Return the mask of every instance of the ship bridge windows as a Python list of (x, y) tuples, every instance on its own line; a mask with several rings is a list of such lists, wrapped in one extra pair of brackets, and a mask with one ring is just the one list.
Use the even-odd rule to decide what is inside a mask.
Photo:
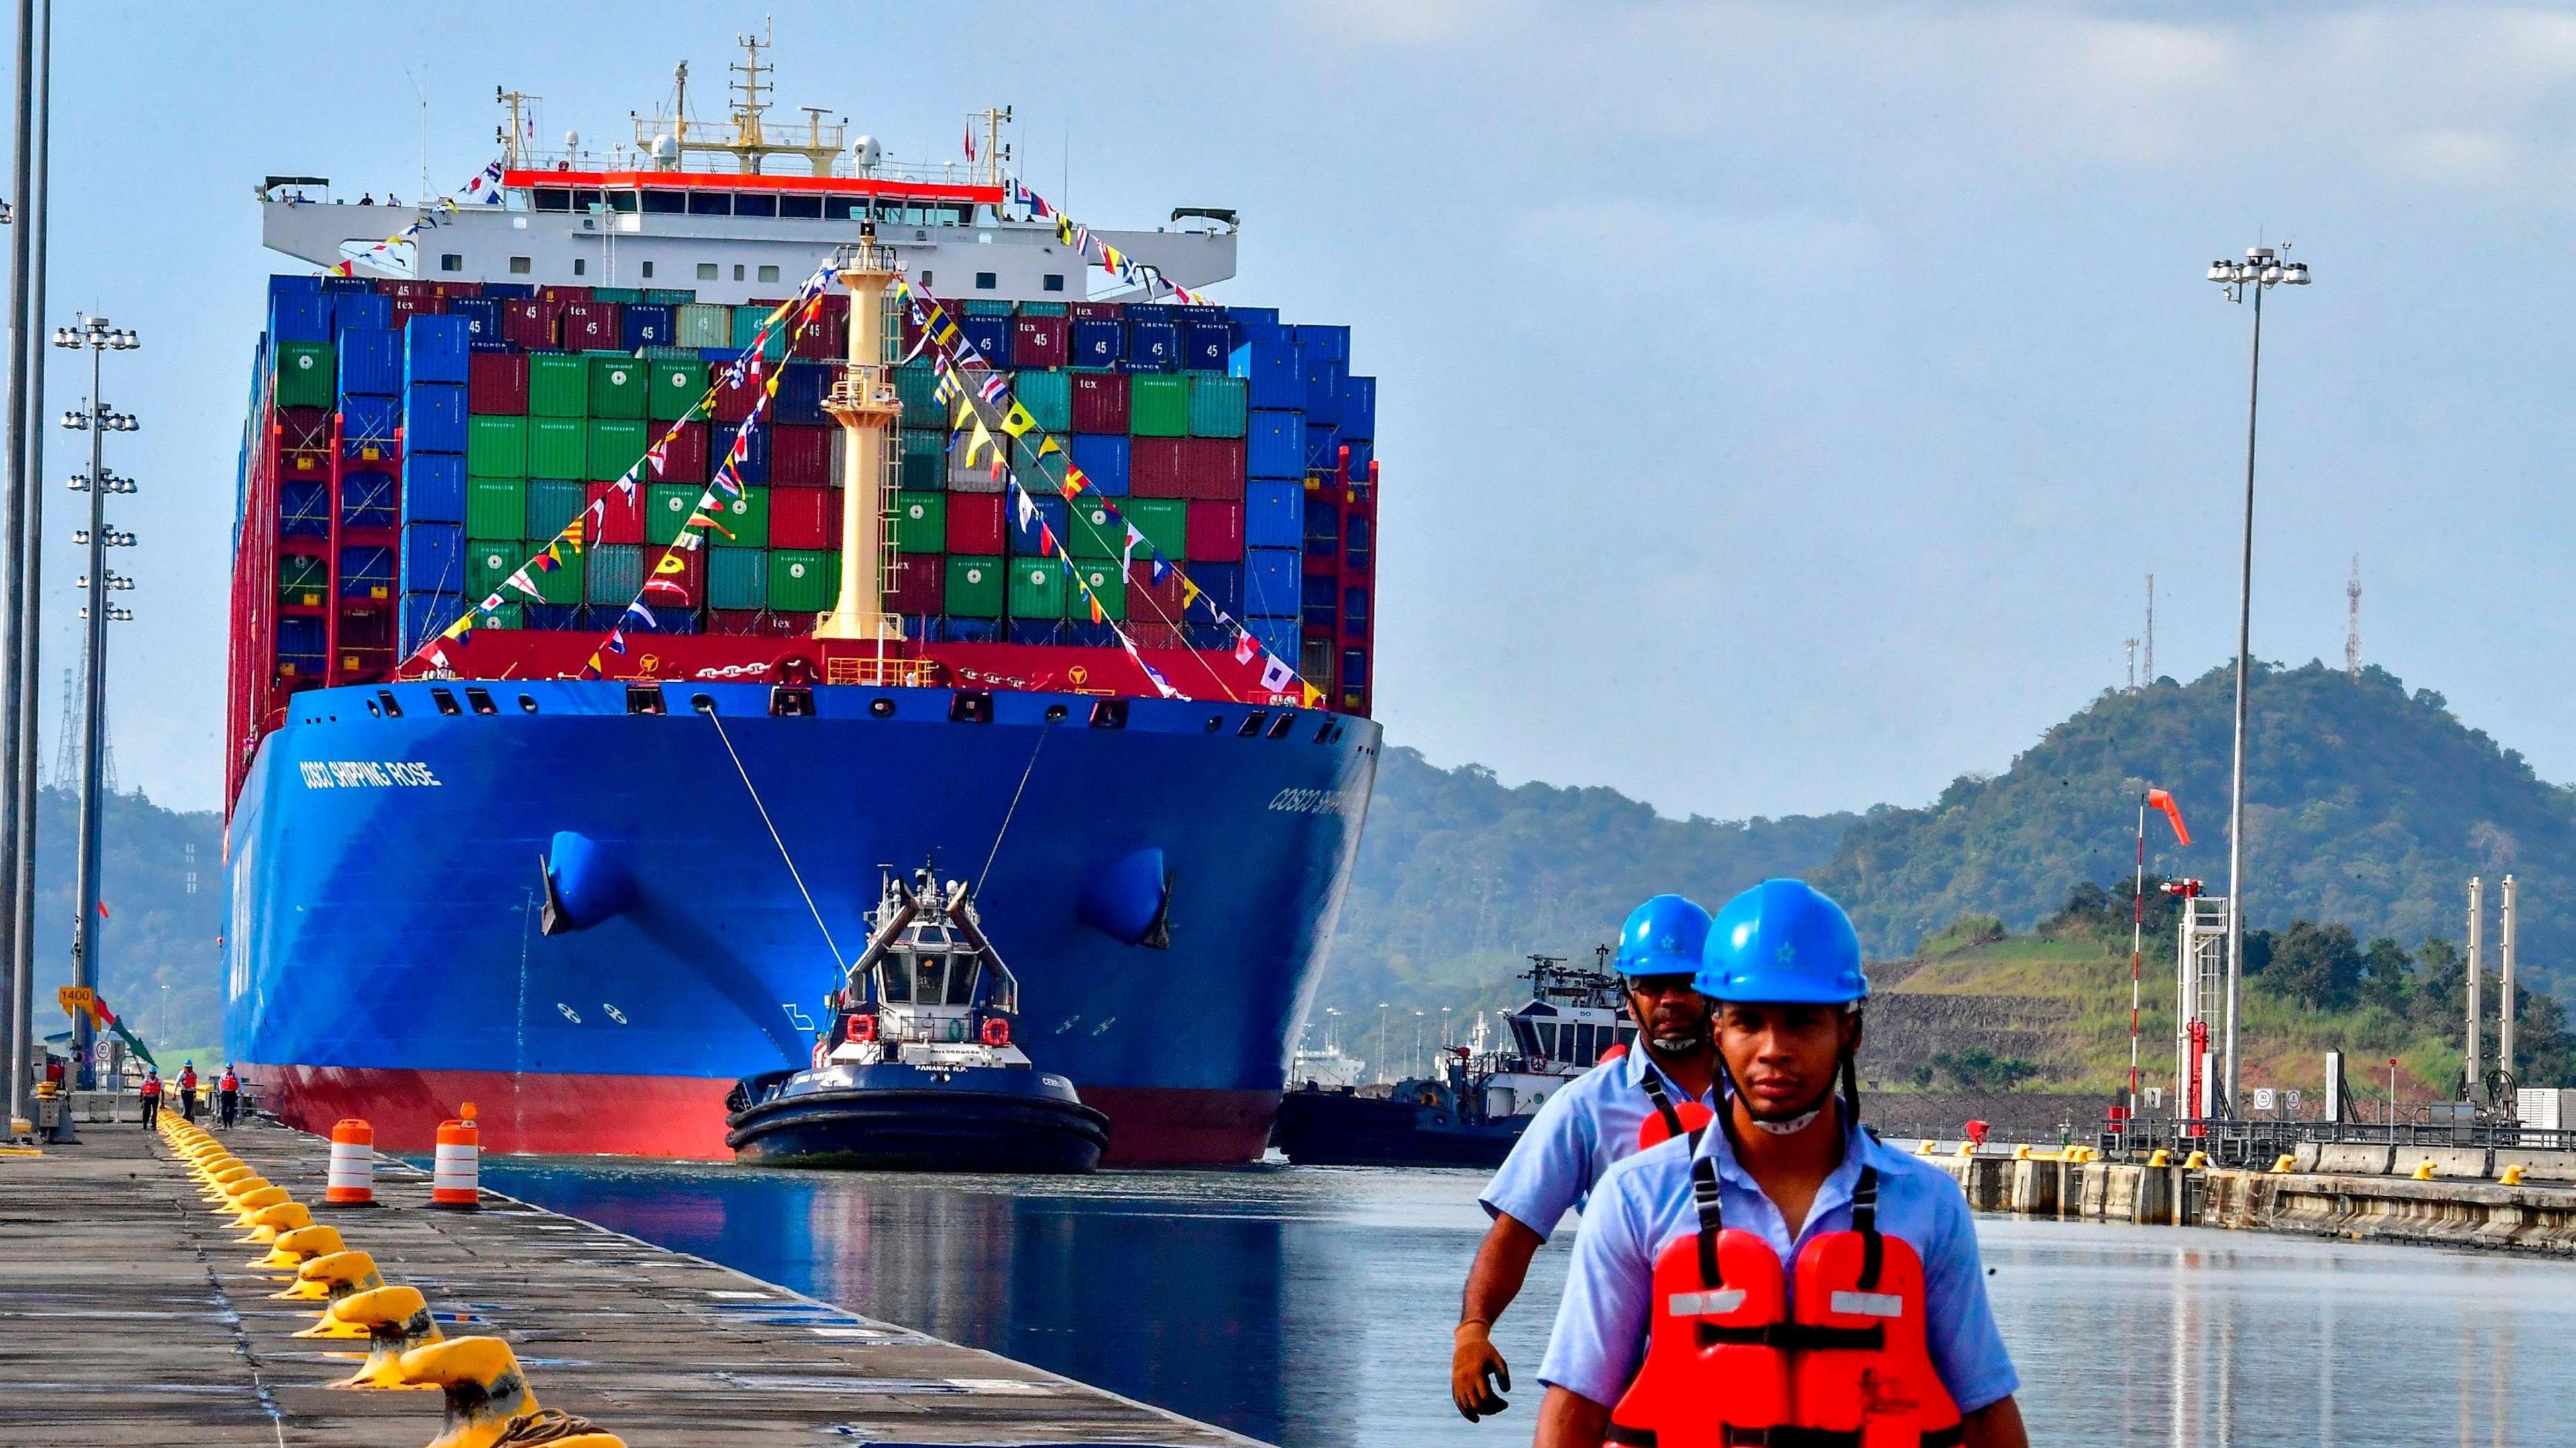
[(715, 281), (720, 279), (720, 268), (717, 263), (707, 262), (696, 263), (695, 274), (698, 281)]
[(781, 279), (780, 267), (776, 265), (762, 265), (757, 268), (757, 280), (765, 283), (776, 282)]
[(1510, 1027), (1520, 1054), (1531, 1057), (1538, 1057), (1544, 1054), (1537, 1031), (1537, 1023), (1518, 1017), (1510, 1019)]
[(439, 266), (442, 272), (459, 272), (463, 270), (464, 260), (461, 254), (451, 253), (441, 253)]
[(603, 194), (599, 189), (576, 189), (572, 194), (572, 209), (577, 212), (588, 214), (600, 209), (605, 204)]
[(532, 208), (539, 212), (569, 212), (573, 210), (573, 193), (571, 189), (539, 187), (532, 190)]
[(677, 190), (648, 189), (641, 192), (641, 210), (647, 214), (683, 214), (687, 211), (688, 194)]
[(777, 198), (777, 216), (786, 219), (819, 219), (823, 213), (822, 209), (823, 197), (808, 195), (790, 195)]
[(997, 274), (993, 272), (980, 271), (975, 273), (974, 289), (988, 291), (997, 289), (998, 281)]
[(740, 193), (733, 198), (733, 214), (737, 216), (754, 217), (775, 217), (778, 213), (777, 197), (764, 193)]
[(633, 214), (639, 210), (639, 193), (629, 190), (618, 190), (605, 193), (605, 202), (610, 211), (622, 214)]
[(1053, 293), (1064, 291), (1066, 278), (1063, 274), (1051, 273), (1042, 275), (1042, 290)]
[(866, 198), (842, 197), (821, 197), (819, 215), (825, 219), (840, 221), (861, 219), (868, 215), (868, 203)]
[(733, 199), (732, 193), (693, 191), (687, 194), (687, 212), (693, 215), (731, 215), (733, 211)]

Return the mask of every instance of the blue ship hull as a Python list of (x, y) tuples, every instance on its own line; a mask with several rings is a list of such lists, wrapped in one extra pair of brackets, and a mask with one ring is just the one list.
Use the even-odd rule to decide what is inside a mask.
[[(1375, 768), (1380, 729), (1365, 718), (1272, 710), (1206, 702), (1131, 700), (1123, 728), (1092, 728), (1087, 695), (997, 692), (990, 722), (952, 721), (950, 690), (819, 686), (814, 717), (771, 717), (765, 685), (670, 682), (667, 716), (629, 714), (623, 682), (457, 681), (303, 692), (260, 746), (228, 832), (227, 1041), (288, 1120), (311, 1128), (362, 1115), (391, 1148), (427, 1146), (438, 1119), (475, 1100), (487, 1150), (725, 1157), (725, 1094), (741, 1076), (807, 1065), (819, 1003), (861, 945), (882, 869), (922, 863), (978, 880), (986, 932), (1020, 979), (1024, 1048), (1112, 1119), (1112, 1161), (1244, 1161), (1261, 1151), (1355, 853)], [(585, 929), (546, 935), (541, 861), (559, 831), (586, 835), (634, 881), (624, 908)], [(1086, 922), (1079, 901), (1087, 882), (1144, 848), (1160, 849), (1170, 872), (1169, 948), (1130, 944)], [(497, 712), (442, 714), (433, 692), (490, 691)]]

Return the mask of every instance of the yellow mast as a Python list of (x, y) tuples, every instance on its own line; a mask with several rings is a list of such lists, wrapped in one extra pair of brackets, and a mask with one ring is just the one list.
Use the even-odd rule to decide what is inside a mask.
[(893, 379), (894, 338), (888, 324), (888, 291), (895, 278), (891, 253), (877, 244), (872, 223), (862, 223), (862, 237), (836, 275), (850, 293), (848, 368), (823, 405), (844, 429), (841, 574), (836, 606), (818, 619), (816, 638), (851, 640), (901, 638), (901, 621), (882, 612), (882, 589), (888, 550), (885, 529), (888, 464), (901, 410)]

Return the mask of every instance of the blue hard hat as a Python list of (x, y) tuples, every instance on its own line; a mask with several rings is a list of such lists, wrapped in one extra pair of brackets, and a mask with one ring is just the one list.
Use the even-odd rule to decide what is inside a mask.
[(1697, 974), (1701, 968), (1704, 947), (1711, 925), (1711, 915), (1700, 905), (1676, 894), (1658, 894), (1632, 911), (1621, 928), (1615, 968), (1625, 977)]
[(1865, 999), (1869, 991), (1856, 932), (1843, 908), (1799, 879), (1770, 879), (1736, 896), (1720, 910), (1710, 928), (1696, 986), (1701, 993), (1720, 1002), (1846, 1004)]

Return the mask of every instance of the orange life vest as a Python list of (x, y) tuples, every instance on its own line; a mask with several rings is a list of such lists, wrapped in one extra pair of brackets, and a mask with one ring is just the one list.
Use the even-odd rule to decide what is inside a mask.
[(1644, 1088), (1656, 1111), (1641, 1122), (1637, 1149), (1641, 1151), (1676, 1136), (1689, 1135), (1695, 1136), (1714, 1119), (1714, 1112), (1706, 1105), (1697, 1101), (1674, 1102), (1665, 1088), (1662, 1077), (1650, 1069), (1645, 1078)]
[(1700, 1156), (1691, 1163), (1699, 1231), (1666, 1247), (1654, 1265), (1650, 1338), (1643, 1366), (1613, 1411), (1606, 1442), (1636, 1448), (1944, 1448), (1962, 1441), (1961, 1416), (1930, 1362), (1925, 1339), (1925, 1290), (1921, 1260), (1910, 1244), (1875, 1229), (1877, 1173), (1865, 1166), (1853, 1197), (1851, 1230), (1815, 1236), (1799, 1253), (1793, 1286), (1776, 1253), (1758, 1234), (1723, 1228), (1714, 1162)]
[(219, 1089), (226, 1092), (237, 1092), (239, 1087), (239, 1080), (236, 1075), (228, 1071), (220, 1078)]
[(147, 1077), (139, 1089), (141, 1095), (147, 1097), (159, 1097), (162, 1093), (162, 1084), (157, 1077)]

